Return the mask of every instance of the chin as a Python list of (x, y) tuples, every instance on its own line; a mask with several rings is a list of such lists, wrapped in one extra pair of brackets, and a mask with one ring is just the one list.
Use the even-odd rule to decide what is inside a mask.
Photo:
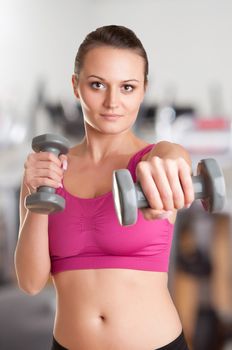
[(86, 127), (96, 131), (102, 134), (116, 135), (119, 134), (124, 133), (128, 131), (132, 128), (134, 123), (132, 123), (128, 125), (123, 125), (119, 123), (109, 123), (105, 122), (107, 123), (96, 124), (98, 123), (94, 124), (86, 123)]
[(120, 127), (110, 127), (106, 128), (100, 128), (97, 130), (103, 134), (108, 135), (106, 134), (111, 135), (115, 135), (124, 133), (128, 131), (129, 131), (130, 127), (118, 128)]

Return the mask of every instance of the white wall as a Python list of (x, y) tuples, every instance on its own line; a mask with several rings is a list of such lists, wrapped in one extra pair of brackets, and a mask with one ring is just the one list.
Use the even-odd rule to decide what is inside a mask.
[(222, 112), (228, 115), (232, 115), (232, 83), (231, 74), (232, 52), (231, 36), (232, 30), (232, 0), (85, 0), (0, 0), (0, 106), (10, 99), (22, 112), (34, 95), (37, 81), (39, 78), (47, 80), (47, 91), (52, 98), (74, 99), (70, 82), (75, 54), (79, 45), (87, 33), (99, 26), (107, 24), (121, 24), (132, 28), (143, 42), (148, 54), (150, 62), (150, 89), (147, 95), (148, 100), (161, 101), (170, 89), (174, 87), (176, 101), (182, 103), (188, 102), (196, 104), (201, 114), (205, 115), (211, 112), (211, 107), (209, 99), (209, 89), (212, 84), (218, 84), (222, 89)]

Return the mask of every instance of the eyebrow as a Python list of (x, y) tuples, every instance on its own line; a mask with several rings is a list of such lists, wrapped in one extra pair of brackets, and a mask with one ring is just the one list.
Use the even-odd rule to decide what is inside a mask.
[[(91, 75), (86, 78), (96, 78), (100, 80), (105, 81), (105, 79), (95, 75)], [(130, 79), (122, 81), (125, 83), (126, 82), (131, 82), (132, 81), (139, 82), (139, 80), (135, 79)]]

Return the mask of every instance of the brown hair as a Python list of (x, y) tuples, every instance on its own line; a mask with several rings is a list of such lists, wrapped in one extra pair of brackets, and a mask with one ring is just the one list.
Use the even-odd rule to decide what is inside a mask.
[(147, 83), (148, 69), (148, 60), (146, 52), (141, 42), (132, 30), (124, 26), (112, 25), (107, 26), (100, 27), (95, 30), (89, 33), (81, 44), (78, 50), (75, 60), (74, 72), (78, 75), (82, 68), (85, 56), (88, 52), (90, 50), (97, 47), (106, 46), (111, 46), (115, 48), (126, 49), (132, 50), (139, 55), (144, 59), (144, 83)]

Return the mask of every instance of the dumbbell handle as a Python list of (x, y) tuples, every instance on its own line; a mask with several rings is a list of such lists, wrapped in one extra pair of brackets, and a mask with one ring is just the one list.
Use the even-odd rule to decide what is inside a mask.
[[(192, 176), (192, 179), (194, 191), (194, 198), (197, 199), (202, 199), (206, 197), (207, 195), (205, 185), (204, 177), (200, 175), (195, 175), (197, 176)], [(148, 208), (149, 206), (149, 204), (144, 194), (141, 186), (140, 183), (135, 183), (136, 192), (137, 198), (137, 202), (138, 208)]]
[[(54, 187), (46, 186), (41, 186), (37, 188), (37, 192), (41, 192), (45, 193), (44, 192), (52, 194), (55, 193), (56, 189)], [(58, 157), (60, 153), (60, 151), (56, 148), (51, 147), (47, 147), (45, 151), (48, 152), (52, 153)], [(43, 151), (42, 149), (41, 151)]]

